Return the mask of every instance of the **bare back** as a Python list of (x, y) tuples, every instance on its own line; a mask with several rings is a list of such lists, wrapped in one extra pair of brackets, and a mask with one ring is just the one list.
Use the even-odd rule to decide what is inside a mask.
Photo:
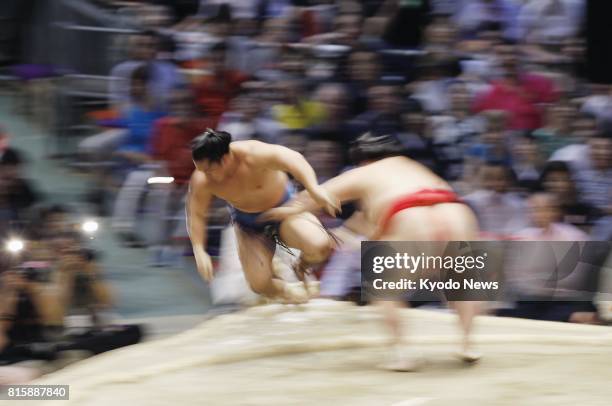
[[(393, 203), (403, 196), (412, 194), (424, 189), (437, 189), (452, 190), (449, 184), (424, 166), (410, 159), (403, 157), (390, 157), (355, 169), (339, 176), (337, 182), (330, 182), (329, 187), (331, 192), (340, 195), (340, 199), (357, 200), (361, 203), (361, 207), (370, 223), (377, 225)], [(389, 228), (381, 238), (386, 239), (411, 240), (424, 240), (441, 239), (443, 232), (446, 239), (471, 239), (477, 236), (477, 222), (472, 212), (466, 205), (455, 203), (442, 203), (432, 206), (416, 207), (396, 213), (390, 223)]]

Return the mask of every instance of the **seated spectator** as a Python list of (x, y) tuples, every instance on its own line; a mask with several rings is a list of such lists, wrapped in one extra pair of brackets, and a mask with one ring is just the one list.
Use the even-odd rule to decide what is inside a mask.
[(612, 214), (612, 137), (606, 134), (599, 133), (589, 140), (590, 169), (585, 169), (577, 172), (576, 180), (585, 202), (593, 205), (607, 214)]
[(426, 57), (419, 67), (420, 74), (416, 82), (411, 83), (409, 86), (412, 91), (412, 97), (420, 101), (423, 105), (426, 111), (431, 114), (440, 114), (447, 111), (451, 108), (448, 90), (453, 80), (450, 72), (452, 61), (448, 56), (440, 54), (433, 54)]
[(561, 148), (556, 151), (550, 156), (549, 160), (554, 161), (564, 161), (569, 163), (575, 171), (580, 171), (590, 169), (589, 145), (589, 140), (598, 133), (598, 127), (595, 117), (589, 114), (582, 113), (570, 123), (571, 131), (571, 137), (574, 143)]
[(520, 32), (517, 30), (516, 17), (518, 13), (520, 3), (510, 0), (475, 0), (457, 8), (456, 12), (453, 18), (455, 23), (463, 36), (469, 37), (473, 36), (482, 30), (493, 25), (501, 26), (504, 39), (515, 41), (519, 39)]
[[(191, 94), (185, 90), (174, 92), (171, 109), (171, 115), (155, 122), (152, 132), (150, 143), (147, 147), (149, 154), (147, 164), (130, 172), (123, 183), (115, 201), (113, 213), (113, 226), (126, 243), (139, 246), (134, 228), (138, 220), (138, 212), (143, 195), (149, 190), (148, 179), (158, 175), (171, 175), (176, 186), (183, 187), (187, 184), (193, 171), (193, 165), (189, 145), (190, 141), (211, 125), (210, 121), (197, 116), (194, 110)], [(162, 217), (167, 212), (172, 190), (164, 185), (156, 185), (156, 210)], [(167, 230), (161, 226), (164, 222), (160, 220), (157, 235), (152, 238), (161, 243), (165, 238)]]
[(546, 120), (544, 126), (536, 130), (532, 133), (538, 145), (540, 153), (546, 159), (559, 149), (577, 142), (572, 138), (571, 131), (571, 124), (574, 118), (573, 115), (574, 112), (571, 106), (561, 103), (557, 103), (549, 106), (546, 113)]
[(360, 46), (359, 40), (362, 33), (363, 19), (361, 15), (357, 13), (343, 13), (334, 18), (334, 27), (332, 31), (306, 37), (303, 42), (310, 44), (329, 44), (344, 45), (352, 48)]
[(398, 140), (402, 144), (403, 150), (407, 157), (413, 159), (426, 166), (438, 174), (442, 173), (444, 169), (437, 154), (433, 141), (428, 131), (427, 122), (427, 117), (420, 102), (414, 99), (408, 99), (404, 104), (402, 108), (402, 126), (397, 135)]
[(507, 238), (526, 227), (527, 223), (525, 202), (511, 190), (512, 182), (511, 172), (509, 168), (500, 163), (490, 162), (480, 168), (480, 186), (478, 190), (465, 196), (463, 200), (473, 208), (479, 220), (481, 231), (493, 238)]
[(563, 213), (556, 195), (548, 193), (537, 193), (529, 198), (529, 210), (531, 221), (533, 226), (519, 231), (516, 235), (521, 239), (530, 240), (555, 241), (584, 241), (589, 239), (587, 234), (582, 231), (577, 227), (563, 222)]
[(399, 87), (395, 85), (386, 83), (382, 83), (373, 86), (368, 89), (368, 110), (353, 119), (351, 123), (353, 138), (369, 131), (374, 131), (381, 134), (396, 134), (401, 130), (402, 124), (400, 115), (402, 102)]
[(603, 84), (592, 84), (591, 87), (590, 95), (585, 98), (580, 109), (581, 112), (597, 119), (598, 123), (603, 123), (612, 119), (612, 86)]
[(380, 80), (382, 68), (376, 53), (365, 49), (359, 48), (350, 53), (347, 59), (345, 68), (347, 79), (346, 85), (349, 94), (348, 101), (350, 105), (349, 110), (350, 116), (356, 116), (365, 112), (368, 106), (368, 89), (374, 85)]
[(253, 77), (267, 82), (271, 85), (279, 81), (302, 80), (306, 75), (306, 71), (310, 61), (306, 58), (305, 51), (297, 45), (289, 44), (284, 44), (280, 49), (279, 61), (275, 64), (273, 60), (271, 65), (255, 73)]
[(148, 34), (134, 35), (129, 37), (128, 48), (128, 60), (120, 63), (113, 68), (110, 73), (111, 79), (108, 90), (111, 106), (118, 112), (122, 112), (128, 109), (131, 105), (130, 84), (133, 73), (137, 68), (154, 60), (156, 53), (156, 46), (155, 36)]
[(530, 192), (535, 190), (539, 187), (542, 162), (536, 143), (531, 136), (523, 135), (514, 138), (514, 145), (512, 151), (512, 169), (516, 174), (519, 186), (525, 191)]
[[(276, 68), (281, 59), (283, 45), (289, 41), (289, 20), (278, 18), (276, 19), (270, 19), (265, 21), (260, 35), (254, 38), (250, 48), (245, 56), (247, 60), (245, 71), (252, 76), (266, 75)], [(262, 71), (267, 71), (267, 73), (262, 73)]]
[(159, 41), (156, 35), (150, 31), (130, 37), (129, 48), (130, 59), (119, 64), (112, 69), (110, 75), (113, 79), (109, 84), (109, 95), (112, 106), (119, 114), (130, 111), (133, 103), (133, 96), (130, 92), (130, 83), (135, 70), (146, 65), (149, 73), (150, 79), (147, 84), (155, 109), (162, 109), (167, 108), (167, 98), (173, 89), (180, 85), (183, 81), (175, 65), (171, 62), (157, 58)]
[(425, 39), (423, 48), (425, 52), (432, 54), (441, 53), (447, 55), (454, 55), (457, 51), (457, 28), (451, 20), (447, 17), (442, 15), (437, 15), (432, 22), (427, 28), (425, 34)]
[(125, 114), (121, 121), (128, 131), (127, 135), (115, 153), (115, 155), (128, 163), (128, 165), (137, 165), (150, 160), (150, 141), (154, 124), (157, 120), (165, 115), (165, 112), (156, 109), (150, 93), (148, 89), (148, 84), (151, 79), (147, 67), (141, 66), (134, 71), (132, 75), (131, 88), (131, 95), (134, 102), (132, 106)]
[(464, 84), (457, 82), (449, 86), (450, 104), (450, 109), (446, 114), (433, 117), (431, 121), (431, 133), (437, 153), (443, 167), (443, 177), (448, 180), (456, 180), (460, 178), (463, 172), (463, 166), (464, 156), (467, 149), (485, 129), (485, 121), (483, 117), (472, 115), (469, 110), (470, 97)]
[[(593, 267), (577, 265), (570, 274), (558, 275), (556, 280), (551, 277), (551, 266), (558, 267), (558, 263), (551, 263), (550, 257), (541, 245), (530, 244), (523, 247), (520, 254), (530, 259), (529, 266), (522, 266), (516, 269), (512, 268), (505, 270), (515, 280), (507, 287), (514, 291), (517, 301), (513, 308), (499, 310), (497, 315), (545, 320), (593, 324), (600, 323), (592, 301), (597, 282), (593, 277)], [(562, 222), (562, 214), (555, 195), (547, 193), (537, 193), (530, 198), (529, 203), (532, 226), (517, 233), (518, 237), (525, 240), (556, 241), (584, 241), (589, 239), (587, 235), (575, 226)]]
[(585, 2), (581, 0), (528, 0), (521, 7), (517, 17), (518, 28), (521, 36), (529, 46), (528, 48), (533, 60), (544, 62), (555, 62), (560, 60), (559, 46), (564, 40), (576, 36), (580, 31), (585, 13)]
[(325, 114), (320, 103), (309, 99), (301, 82), (297, 80), (285, 81), (282, 85), (283, 102), (272, 107), (272, 115), (283, 128), (287, 130), (301, 130), (310, 128), (320, 123), (323, 119)]
[(184, 89), (175, 91), (171, 98), (171, 110), (169, 115), (160, 119), (155, 123), (151, 140), (151, 152), (153, 161), (163, 163), (169, 175), (173, 177), (175, 184), (183, 185), (187, 183), (193, 171), (193, 164), (191, 159), (190, 142), (212, 124), (209, 120), (200, 117), (195, 110), (191, 91)]
[(310, 140), (306, 146), (304, 154), (305, 159), (308, 161), (315, 171), (320, 184), (334, 177), (340, 173), (343, 167), (342, 162), (343, 151), (340, 145), (334, 141), (324, 140)]
[(481, 162), (494, 161), (500, 162), (509, 167), (512, 165), (512, 158), (508, 146), (508, 136), (505, 130), (507, 119), (507, 115), (502, 111), (488, 111), (484, 113), (485, 123), (485, 130), (480, 136), (480, 138), (469, 145), (465, 154), (471, 159)]
[(281, 125), (275, 120), (262, 114), (263, 107), (255, 95), (244, 93), (232, 100), (230, 109), (223, 114), (220, 119), (217, 128), (220, 131), (226, 131), (232, 134), (232, 138), (236, 140), (256, 139), (271, 143), (277, 143), (280, 135), (283, 129)]
[(553, 195), (559, 204), (562, 216), (562, 222), (568, 224), (578, 227), (583, 231), (588, 232), (589, 228), (593, 225), (596, 219), (601, 216), (601, 211), (589, 204), (583, 201), (576, 188), (572, 173), (568, 164), (562, 161), (552, 161), (548, 162), (541, 175), (541, 186), (544, 191)]
[(195, 92), (196, 102), (199, 107), (201, 112), (216, 126), (221, 115), (228, 110), (230, 102), (240, 91), (241, 84), (247, 80), (247, 76), (243, 74), (225, 67), (226, 54), (227, 46), (223, 43), (219, 43), (210, 50), (208, 56), (208, 73), (196, 80), (195, 85)]
[(500, 46), (500, 57), (503, 64), (504, 76), (497, 80), (492, 80), (491, 89), (478, 96), (473, 106), (474, 112), (480, 112), (486, 110), (505, 110), (509, 115), (506, 128), (514, 130), (534, 130), (542, 126), (542, 114), (539, 104), (554, 102), (558, 97), (551, 80), (541, 76), (521, 71), (519, 55), (513, 45)]
[(502, 34), (498, 29), (499, 27), (493, 26), (486, 30), (479, 32), (476, 37), (465, 39), (456, 45), (462, 53), (461, 59), (459, 63), (461, 70), (461, 78), (466, 84), (471, 94), (478, 94), (483, 92), (489, 90), (490, 86), (488, 83), (493, 79), (503, 76), (503, 71), (499, 57), (496, 53), (491, 51), (499, 48), (502, 43)]
[(315, 93), (315, 98), (321, 105), (325, 113), (322, 121), (307, 131), (305, 133), (310, 140), (324, 140), (333, 143), (334, 149), (339, 148), (342, 152), (340, 155), (340, 165), (348, 164), (348, 152), (350, 144), (352, 140), (348, 119), (348, 99), (346, 89), (340, 84), (327, 83), (320, 86)]

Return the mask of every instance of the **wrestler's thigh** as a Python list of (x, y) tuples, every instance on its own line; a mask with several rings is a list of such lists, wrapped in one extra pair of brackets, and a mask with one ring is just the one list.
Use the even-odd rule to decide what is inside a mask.
[(436, 240), (435, 236), (437, 228), (435, 222), (437, 220), (432, 217), (430, 207), (414, 207), (396, 213), (390, 220), (384, 234), (379, 237), (379, 240), (386, 241), (427, 241)]
[(331, 246), (331, 238), (318, 219), (311, 213), (302, 213), (297, 215), (289, 217), (282, 222), (279, 229), (280, 236), (283, 242), (289, 246), (304, 251), (309, 251), (314, 248), (315, 249)]
[(441, 204), (431, 207), (434, 217), (438, 219), (442, 219), (442, 224), (446, 234), (445, 239), (452, 241), (472, 241), (478, 239), (479, 228), (477, 219), (470, 207), (464, 204), (456, 203)]
[(252, 288), (262, 287), (262, 285), (266, 285), (273, 278), (272, 261), (275, 246), (264, 237), (248, 233), (242, 230), (238, 226), (234, 226), (237, 242), (239, 258), (247, 281)]

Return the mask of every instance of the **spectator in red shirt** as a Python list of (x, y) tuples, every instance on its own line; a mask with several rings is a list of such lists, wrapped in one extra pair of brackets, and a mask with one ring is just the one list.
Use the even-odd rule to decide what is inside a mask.
[[(212, 124), (209, 119), (198, 117), (194, 110), (193, 96), (186, 90), (180, 90), (173, 93), (171, 97), (171, 115), (156, 121), (148, 149), (153, 154), (148, 161), (128, 174), (116, 199), (113, 212), (113, 227), (126, 244), (135, 246), (141, 244), (140, 238), (135, 233), (135, 226), (138, 221), (138, 212), (145, 194), (150, 195), (145, 203), (147, 211), (159, 213), (162, 217), (168, 210), (172, 210), (172, 202), (174, 195), (181, 196), (185, 193), (184, 187), (188, 182), (193, 170), (193, 164), (189, 145), (190, 141)], [(147, 235), (148, 240), (160, 245), (166, 238), (166, 223), (161, 221), (155, 232)], [(152, 178), (160, 175), (174, 177), (173, 185), (148, 185)]]
[(476, 99), (473, 108), (476, 113), (486, 110), (501, 110), (509, 113), (508, 130), (533, 130), (541, 127), (543, 114), (540, 104), (553, 102), (558, 99), (558, 95), (551, 80), (541, 76), (520, 71), (518, 64), (519, 60), (515, 45), (502, 45), (500, 51), (500, 57), (503, 65), (504, 75), (491, 83), (492, 87), (486, 92)]
[(210, 119), (198, 117), (193, 106), (193, 95), (187, 90), (177, 90), (171, 97), (172, 115), (161, 119), (156, 122), (152, 143), (152, 150), (155, 161), (164, 161), (170, 176), (174, 177), (175, 185), (185, 185), (189, 180), (194, 168), (191, 156), (190, 142), (207, 128), (214, 126)]
[(213, 128), (215, 128), (221, 115), (228, 110), (231, 99), (237, 95), (243, 82), (247, 81), (247, 76), (237, 71), (226, 68), (225, 64), (226, 52), (226, 44), (220, 43), (211, 48), (209, 55), (209, 73), (196, 82), (195, 87), (196, 102), (202, 112), (210, 119), (213, 124)]

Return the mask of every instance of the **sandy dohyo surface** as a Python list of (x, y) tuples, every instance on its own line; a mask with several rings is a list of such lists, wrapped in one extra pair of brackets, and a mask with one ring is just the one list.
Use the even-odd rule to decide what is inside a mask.
[(116, 405), (391, 405), (399, 406), (438, 405), (611, 405), (612, 398), (612, 328), (487, 317), (479, 317), (474, 339), (485, 358), (476, 366), (464, 366), (453, 357), (458, 337), (457, 321), (452, 314), (421, 310), (404, 310), (414, 349), (420, 351), (427, 360), (423, 370), (415, 373), (393, 373), (378, 369), (377, 365), (385, 360), (385, 337), (376, 309), (335, 302), (315, 301), (302, 307), (271, 305), (258, 307), (206, 321), (197, 328), (170, 338), (139, 345), (104, 354), (45, 377), (36, 383), (70, 384), (71, 401), (28, 402), (28, 404), (101, 406)]

